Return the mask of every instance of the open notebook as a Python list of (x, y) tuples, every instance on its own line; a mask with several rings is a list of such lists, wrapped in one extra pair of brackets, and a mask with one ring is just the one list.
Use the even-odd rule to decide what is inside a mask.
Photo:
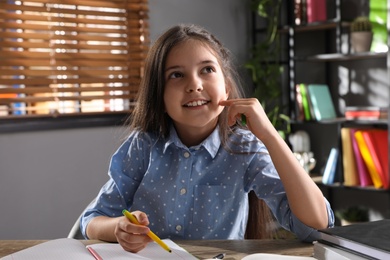
[(62, 238), (53, 240), (25, 249), (4, 257), (0, 260), (22, 260), (27, 259), (31, 260), (35, 259), (44, 260), (54, 259), (59, 260), (67, 260), (72, 259), (76, 260), (80, 259), (85, 260), (101, 260), (108, 259), (113, 260), (144, 259), (175, 259), (190, 260), (197, 259), (180, 246), (168, 239), (163, 240), (171, 249), (172, 253), (167, 252), (154, 242), (149, 243), (145, 249), (135, 254), (125, 251), (118, 243), (99, 243), (85, 246), (81, 241), (69, 238)]

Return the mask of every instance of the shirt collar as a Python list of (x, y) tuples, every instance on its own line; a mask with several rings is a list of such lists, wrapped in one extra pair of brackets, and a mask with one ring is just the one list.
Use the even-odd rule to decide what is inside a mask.
[(168, 138), (164, 146), (163, 152), (165, 153), (166, 149), (172, 144), (175, 144), (177, 147), (182, 148), (188, 150), (193, 149), (197, 150), (199, 148), (203, 146), (213, 158), (215, 157), (221, 144), (221, 141), (219, 133), (219, 126), (217, 126), (214, 130), (203, 142), (196, 146), (191, 147), (189, 148), (181, 142), (173, 125), (172, 125), (170, 129), (170, 133)]

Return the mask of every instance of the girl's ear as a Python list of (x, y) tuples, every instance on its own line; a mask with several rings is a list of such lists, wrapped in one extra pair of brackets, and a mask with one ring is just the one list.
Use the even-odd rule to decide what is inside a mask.
[(225, 77), (225, 88), (226, 98), (227, 100), (230, 94), (231, 88), (231, 84), (229, 78)]
[(230, 90), (228, 88), (226, 91), (226, 100), (229, 99)]
[(226, 94), (226, 99), (228, 99), (230, 94), (231, 88), (230, 83), (226, 82), (225, 84)]

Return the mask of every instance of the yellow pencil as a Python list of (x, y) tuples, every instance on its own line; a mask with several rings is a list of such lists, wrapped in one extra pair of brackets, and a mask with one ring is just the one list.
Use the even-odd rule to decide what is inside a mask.
[[(164, 249), (170, 253), (172, 252), (170, 248), (155, 234), (150, 230), (147, 234), (150, 238), (158, 244)], [(121, 212), (134, 224), (141, 225), (138, 221), (134, 215), (125, 209)]]

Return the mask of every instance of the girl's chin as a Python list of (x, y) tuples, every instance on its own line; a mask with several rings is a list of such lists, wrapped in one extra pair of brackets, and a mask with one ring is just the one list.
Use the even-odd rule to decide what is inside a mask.
[(218, 119), (219, 118), (207, 119), (199, 119), (199, 120), (191, 118), (186, 119), (188, 120), (178, 121), (174, 121), (175, 126), (183, 128), (213, 128), (217, 125)]

